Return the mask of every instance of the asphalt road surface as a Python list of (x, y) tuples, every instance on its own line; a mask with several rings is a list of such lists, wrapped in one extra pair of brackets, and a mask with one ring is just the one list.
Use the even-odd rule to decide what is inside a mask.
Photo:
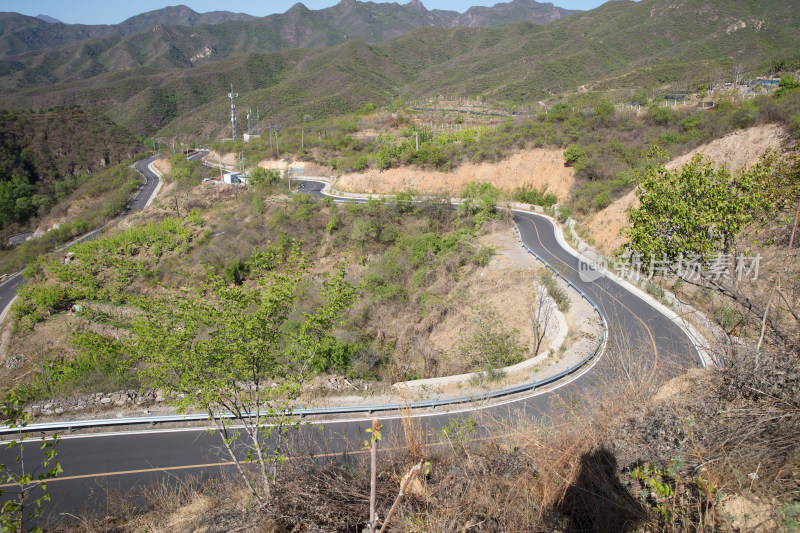
[[(58, 447), (58, 458), (64, 471), (60, 477), (47, 483), (52, 500), (47, 504), (48, 512), (57, 517), (61, 513), (104, 512), (114, 494), (135, 495), (143, 488), (160, 481), (184, 479), (187, 475), (199, 478), (218, 475), (220, 470), (230, 468), (229, 460), (219, 449), (219, 437), (204, 430), (187, 428), (171, 429), (145, 429), (129, 432), (112, 432), (89, 435), (64, 435)], [(514, 217), (525, 243), (593, 299), (610, 324), (610, 344), (622, 341), (641, 357), (656, 358), (662, 368), (677, 372), (684, 368), (701, 365), (698, 353), (682, 330), (643, 300), (606, 277), (587, 284), (578, 277), (578, 259), (563, 249), (556, 240), (555, 227), (547, 217), (515, 211)], [(493, 420), (492, 428), (499, 432), (521, 418), (529, 420), (544, 416), (558, 405), (557, 399), (572, 401), (584, 394), (591, 394), (599, 370), (590, 365), (581, 373), (566, 380), (555, 389), (538, 391), (491, 405), (445, 412), (429, 411), (416, 414), (423, 432), (447, 425), (452, 416), (479, 415), (483, 421)], [(341, 461), (343, 452), (359, 451), (365, 437), (364, 430), (371, 425), (368, 417), (315, 423), (301, 428), (297, 434), (296, 455), (309, 452), (322, 461), (327, 457)], [(404, 446), (402, 423), (397, 415), (380, 416), (384, 428), (381, 449)], [(323, 184), (297, 179), (298, 191), (321, 197)], [(9, 449), (0, 450), (0, 462), (8, 464), (13, 460)], [(38, 451), (26, 448), (26, 460), (35, 465)]]
[[(159, 157), (155, 155), (136, 162), (133, 166), (145, 177), (145, 183), (134, 198), (127, 207), (123, 215), (124, 216), (130, 212), (141, 210), (145, 207), (152, 196), (160, 181), (157, 175), (152, 172), (147, 166)], [(5, 310), (16, 295), (18, 288), (24, 283), (24, 279), (20, 273), (16, 273), (1, 284), (0, 285), (0, 314)], [(76, 239), (73, 243), (81, 242), (92, 238), (100, 232), (103, 228), (92, 231)], [(203, 157), (209, 151), (205, 150), (200, 150), (191, 155), (189, 159), (195, 160)]]

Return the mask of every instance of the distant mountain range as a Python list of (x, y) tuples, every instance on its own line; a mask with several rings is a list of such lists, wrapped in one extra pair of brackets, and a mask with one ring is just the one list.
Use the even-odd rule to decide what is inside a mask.
[(56, 23), (60, 24), (64, 24), (63, 22), (59, 20), (44, 14), (38, 14), (36, 18), (45, 22), (56, 24)]
[(240, 21), (255, 20), (255, 16), (221, 11), (199, 14), (186, 6), (180, 5), (144, 13), (130, 18), (117, 25), (97, 25), (67, 24), (46, 15), (31, 17), (12, 12), (0, 12), (0, 57), (14, 55), (34, 50), (39, 50), (99, 37), (121, 37), (149, 30), (159, 25), (174, 25), (191, 27), (206, 24), (217, 24), (232, 20)]
[[(800, 9), (782, 0), (620, 0), (544, 24), (517, 22), (497, 28), (429, 27), (454, 23), (448, 11), (428, 10), (416, 1), (403, 5), (344, 0), (331, 8), (312, 12), (299, 3), (284, 14), (250, 20), (235, 20), (189, 27), (165, 24), (125, 36), (97, 37), (42, 50), (34, 50), (0, 59), (0, 106), (20, 109), (80, 104), (97, 107), (136, 134), (196, 134), (204, 138), (218, 136), (227, 122), (229, 103), (225, 96), (234, 82), (242, 108), (259, 106), (263, 115), (287, 125), (308, 114), (317, 119), (361, 109), (365, 103), (388, 104), (392, 98), (424, 98), (437, 95), (482, 96), (497, 100), (528, 103), (573, 89), (590, 90), (672, 86), (697, 87), (716, 72), (756, 67), (776, 58), (800, 58)], [(517, 10), (545, 5), (526, 0), (518, 0), (488, 8), (473, 8), (458, 16), (466, 24), (501, 20)], [(60, 26), (26, 18), (48, 27)], [(9, 36), (3, 28), (0, 16), (0, 35)]]
[(213, 45), (211, 36), (219, 32), (236, 31), (256, 37), (251, 47), (239, 47), (237, 51), (268, 51), (296, 47), (328, 46), (350, 39), (379, 42), (421, 27), (498, 27), (521, 21), (544, 24), (578, 12), (531, 0), (515, 0), (490, 7), (473, 7), (462, 14), (455, 11), (429, 10), (418, 0), (411, 0), (408, 4), (364, 2), (356, 0), (342, 0), (338, 5), (319, 10), (310, 10), (300, 2), (284, 13), (260, 18), (246, 14), (221, 11), (200, 14), (183, 5), (168, 7), (134, 16), (116, 25), (94, 25), (66, 24), (45, 15), (30, 17), (14, 13), (0, 13), (0, 56), (10, 56), (99, 37), (114, 38), (108, 43), (111, 47), (123, 37), (152, 30), (160, 26), (177, 26), (188, 28), (223, 24), (227, 22), (246, 22), (246, 25), (230, 25), (223, 28), (201, 30), (203, 39), (209, 45)]

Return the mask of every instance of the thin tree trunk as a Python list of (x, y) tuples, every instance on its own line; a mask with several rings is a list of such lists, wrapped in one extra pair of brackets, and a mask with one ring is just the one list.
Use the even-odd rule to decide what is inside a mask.
[(271, 491), (269, 475), (266, 462), (262, 450), (260, 436), (260, 405), (257, 401), (256, 406), (256, 421), (252, 436), (261, 469), (263, 481), (265, 485), (265, 499), (268, 500), (271, 498)]
[(220, 420), (218, 421), (214, 415), (213, 411), (209, 409), (209, 416), (214, 420), (226, 450), (232, 459), (239, 473), (242, 477), (247, 487), (263, 508), (265, 501), (260, 496), (252, 485), (241, 464), (230, 445), (227, 433), (227, 429), (224, 424), (224, 421)]
[(415, 473), (421, 470), (423, 462), (421, 460), (419, 463), (413, 466), (401, 481), (400, 490), (380, 530), (380, 533), (384, 533), (392, 516), (405, 493), (408, 484)]
[(370, 533), (375, 533), (377, 526), (376, 503), (376, 489), (377, 481), (376, 477), (377, 465), (377, 439), (374, 437), (379, 429), (379, 422), (377, 418), (373, 418), (372, 423), (373, 436), (372, 438), (370, 455), (371, 465), (371, 475), (370, 480), (371, 484), (370, 489), (370, 514), (369, 525)]

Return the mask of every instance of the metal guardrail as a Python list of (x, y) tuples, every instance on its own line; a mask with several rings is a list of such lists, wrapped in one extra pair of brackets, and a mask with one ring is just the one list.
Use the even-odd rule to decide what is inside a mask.
[[(286, 411), (287, 415), (292, 414), (300, 417), (311, 416), (334, 415), (399, 411), (403, 409), (433, 409), (440, 407), (485, 401), (525, 392), (529, 392), (558, 381), (574, 373), (584, 366), (602, 351), (607, 339), (608, 327), (605, 319), (596, 304), (579, 288), (566, 278), (523, 242), (518, 228), (515, 224), (515, 233), (525, 249), (556, 274), (562, 278), (588, 302), (599, 315), (603, 329), (596, 348), (588, 353), (586, 357), (574, 365), (552, 376), (508, 388), (481, 394), (438, 400), (425, 400), (417, 402), (320, 408), (303, 408)], [(72, 431), (77, 429), (134, 425), (148, 425), (152, 427), (156, 424), (205, 421), (210, 418), (205, 414), (152, 416), (88, 420), (70, 420), (48, 423), (29, 424), (23, 427), (0, 427), (0, 435), (53, 431)], [(219, 418), (236, 419), (236, 415), (224, 412)]]

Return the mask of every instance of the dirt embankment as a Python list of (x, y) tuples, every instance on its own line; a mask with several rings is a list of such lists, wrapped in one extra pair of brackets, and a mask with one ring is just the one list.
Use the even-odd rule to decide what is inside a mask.
[(167, 159), (162, 157), (156, 160), (152, 165), (162, 174), (168, 174), (171, 170), (171, 162)]
[(229, 166), (236, 166), (237, 162), (236, 158), (236, 154), (232, 152), (231, 153), (221, 154), (217, 151), (211, 150), (203, 159), (210, 163), (217, 164), (221, 164)]
[(474, 181), (490, 183), (502, 190), (510, 192), (521, 186), (532, 186), (538, 188), (546, 188), (548, 192), (554, 193), (560, 201), (567, 199), (574, 184), (574, 174), (572, 169), (564, 166), (563, 151), (551, 149), (535, 149), (520, 152), (498, 163), (466, 164), (451, 172), (430, 171), (413, 167), (407, 167), (383, 171), (371, 170), (361, 173), (344, 174), (337, 182), (337, 188), (344, 191), (379, 194), (391, 194), (411, 189), (421, 194), (443, 194), (457, 196), (467, 182)]
[[(677, 169), (689, 162), (694, 155), (699, 154), (725, 165), (732, 171), (749, 167), (756, 163), (764, 152), (769, 149), (778, 150), (787, 142), (788, 135), (782, 127), (772, 124), (740, 130), (702, 146), (667, 163), (666, 167), (671, 170)], [(595, 247), (603, 254), (611, 254), (627, 242), (627, 238), (619, 234), (626, 225), (627, 214), (630, 209), (639, 206), (635, 191), (631, 191), (594, 215), (584, 226), (594, 241)]]
[[(323, 177), (328, 177), (336, 173), (331, 166), (320, 165), (312, 162), (300, 161), (285, 159), (265, 159), (257, 163), (258, 167), (275, 170), (285, 170), (291, 168), (304, 170), (304, 175), (310, 176)], [(222, 154), (212, 150), (203, 158), (207, 163), (215, 165), (220, 164), (230, 167), (237, 167), (238, 163), (235, 153), (230, 153)]]

